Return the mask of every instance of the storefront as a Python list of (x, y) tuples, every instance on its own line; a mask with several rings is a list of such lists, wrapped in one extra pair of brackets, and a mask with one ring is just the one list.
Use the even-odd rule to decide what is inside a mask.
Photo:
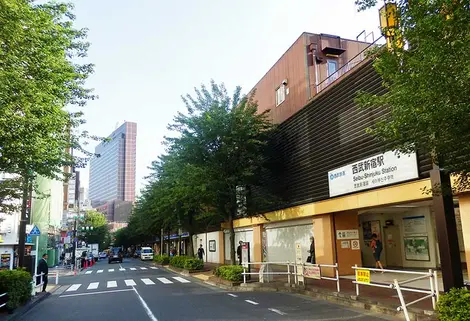
[[(254, 263), (254, 254), (255, 248), (253, 234), (253, 227), (249, 227), (247, 228), (235, 228), (235, 235), (234, 250), (236, 251), (240, 241), (245, 242), (250, 242), (250, 261)], [(225, 259), (227, 262), (231, 260), (230, 241), (230, 235), (229, 230), (224, 230), (224, 240), (225, 246), (224, 251), (225, 255)]]

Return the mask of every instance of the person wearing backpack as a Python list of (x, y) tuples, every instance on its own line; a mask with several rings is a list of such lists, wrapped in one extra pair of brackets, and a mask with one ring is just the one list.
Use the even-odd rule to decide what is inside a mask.
[(376, 261), (375, 267), (383, 270), (384, 269), (380, 261), (381, 251), (382, 253), (383, 247), (382, 242), (379, 240), (377, 234), (374, 233), (372, 236), (372, 240), (370, 244), (370, 246), (372, 249), (375, 261)]

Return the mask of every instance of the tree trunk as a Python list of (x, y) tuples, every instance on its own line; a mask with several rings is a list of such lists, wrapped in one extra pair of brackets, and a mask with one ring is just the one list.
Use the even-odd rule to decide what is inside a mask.
[(229, 236), (230, 242), (230, 253), (231, 261), (233, 265), (237, 265), (236, 255), (235, 244), (235, 233), (233, 223), (233, 216), (231, 212), (229, 215), (229, 226), (230, 238)]
[(188, 253), (187, 253), (189, 257), (194, 257), (194, 242), (193, 237), (194, 233), (191, 231), (189, 231), (189, 246)]

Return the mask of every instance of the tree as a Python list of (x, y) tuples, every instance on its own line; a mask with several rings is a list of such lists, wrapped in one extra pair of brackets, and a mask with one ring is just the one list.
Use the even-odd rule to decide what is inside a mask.
[[(23, 181), (10, 181), (7, 188), (1, 190), (0, 194), (9, 194), (16, 198), (21, 189), (24, 194), (37, 174), (52, 179), (64, 179), (63, 168), (67, 166), (82, 166), (90, 154), (81, 146), (87, 138), (98, 139), (85, 132), (81, 132), (78, 127), (84, 123), (81, 111), (65, 111), (66, 106), (84, 106), (89, 99), (94, 99), (90, 89), (84, 88), (84, 82), (93, 71), (93, 64), (79, 64), (78, 59), (86, 56), (89, 45), (86, 41), (86, 29), (74, 29), (73, 22), (72, 5), (53, 2), (38, 4), (29, 0), (0, 0), (0, 143), (0, 171), (22, 175)], [(68, 151), (72, 148), (83, 153), (84, 157), (72, 156)]]
[[(462, 0), (408, 1), (402, 0), (397, 3), (398, 26), (392, 30), (396, 35), (392, 50), (380, 49), (373, 65), (382, 78), (388, 92), (381, 96), (363, 92), (358, 98), (361, 105), (367, 107), (388, 107), (390, 113), (371, 131), (389, 146), (402, 152), (409, 152), (418, 148), (431, 155), (434, 163), (449, 173), (454, 173), (458, 177), (457, 192), (470, 188), (470, 131), (470, 32), (470, 2)], [(368, 0), (360, 0), (355, 2), (361, 10), (374, 6), (378, 1)], [(399, 39), (404, 39), (406, 46), (400, 46)]]
[(82, 228), (82, 233), (85, 235), (87, 243), (91, 244), (94, 243), (98, 243), (101, 249), (102, 248), (109, 244), (105, 244), (107, 240), (109, 232), (105, 215), (101, 213), (94, 210), (86, 210), (84, 221), (81, 225), (84, 227), (93, 227), (93, 230), (83, 230)]
[(241, 97), (241, 88), (237, 87), (233, 95), (229, 96), (223, 84), (219, 85), (212, 81), (208, 90), (203, 84), (200, 89), (195, 89), (195, 97), (188, 94), (183, 100), (186, 106), (186, 114), (178, 113), (169, 129), (179, 133), (179, 137), (166, 137), (169, 154), (178, 154), (182, 163), (190, 165), (190, 171), (197, 171), (203, 174), (197, 184), (204, 188), (206, 194), (210, 196), (206, 208), (213, 210), (214, 215), (221, 218), (229, 223), (231, 251), (231, 260), (235, 263), (235, 236), (233, 222), (235, 218), (256, 215), (260, 215), (261, 205), (265, 205), (266, 195), (258, 192), (254, 193), (256, 189), (261, 190), (263, 173), (266, 169), (265, 148), (273, 128), (268, 118), (268, 112), (257, 114), (257, 105), (251, 97)]

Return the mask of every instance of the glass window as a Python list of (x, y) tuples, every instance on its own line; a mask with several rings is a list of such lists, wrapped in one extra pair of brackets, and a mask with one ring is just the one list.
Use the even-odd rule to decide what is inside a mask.
[(285, 101), (285, 99), (286, 89), (284, 84), (280, 84), (282, 85), (276, 90), (276, 106), (279, 106), (281, 103)]
[(337, 74), (338, 66), (337, 61), (335, 60), (329, 60), (327, 61), (329, 82), (331, 82), (335, 81), (338, 77), (338, 72)]

